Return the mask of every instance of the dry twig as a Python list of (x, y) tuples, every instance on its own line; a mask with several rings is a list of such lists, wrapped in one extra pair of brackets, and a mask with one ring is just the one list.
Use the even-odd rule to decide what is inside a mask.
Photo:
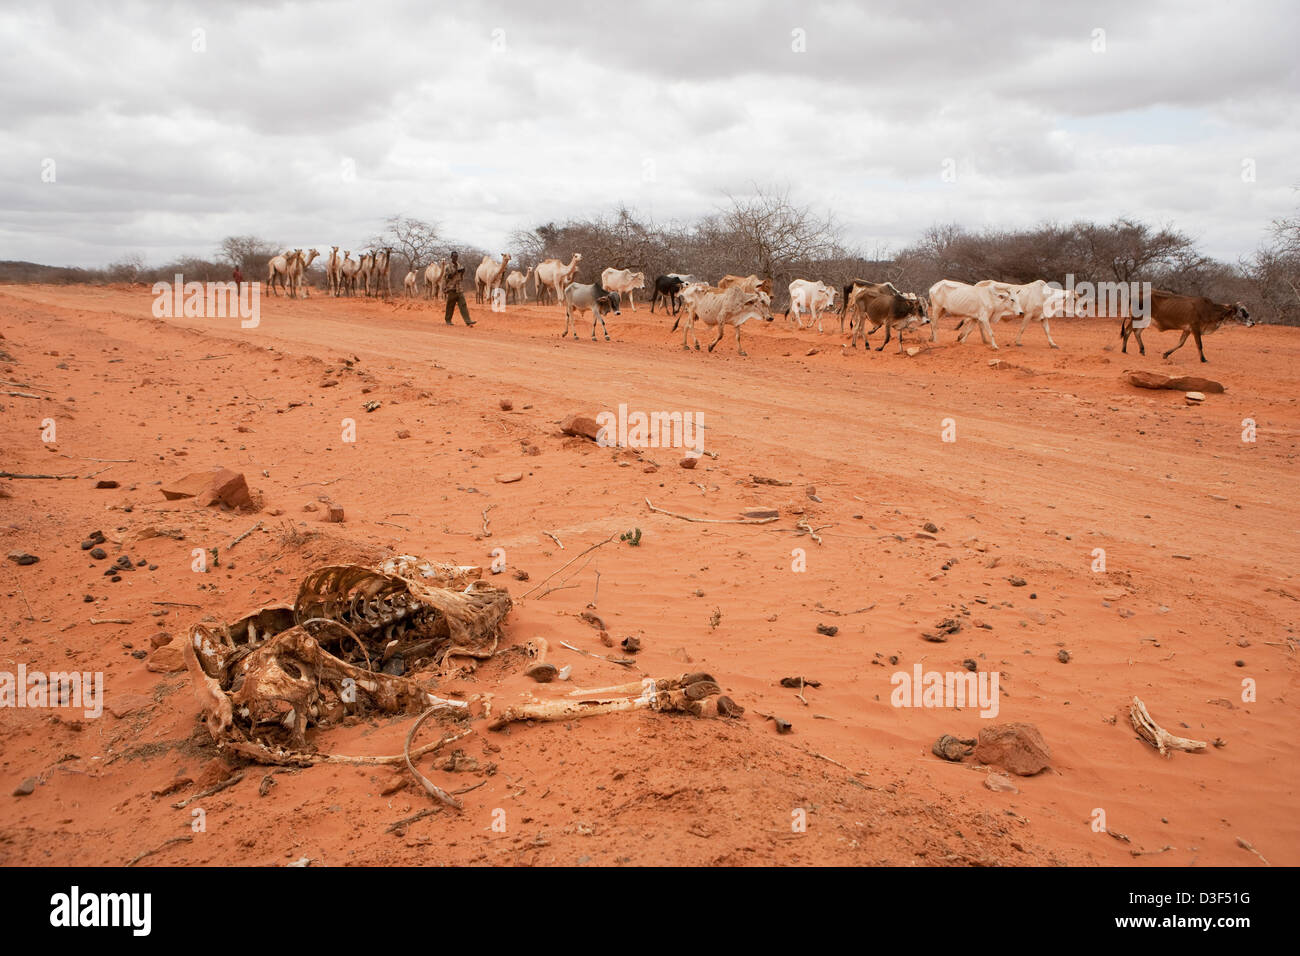
[(134, 866), (138, 862), (146, 857), (157, 853), (169, 846), (178, 843), (190, 843), (194, 838), (190, 835), (183, 835), (168, 839), (158, 846), (152, 849), (144, 851), (125, 864), (128, 867)]
[[(591, 546), (558, 568), (519, 598), (520, 601), (527, 597), (556, 575), (590, 552), (595, 550), (611, 542), (616, 537), (617, 533), (613, 533), (607, 538)], [(549, 590), (544, 593), (551, 593)]]
[(703, 518), (684, 515), (656, 507), (646, 497), (645, 501), (650, 510), (687, 521), (699, 523), (720, 523), (750, 525), (766, 524), (778, 520), (777, 516), (754, 519), (719, 519)]

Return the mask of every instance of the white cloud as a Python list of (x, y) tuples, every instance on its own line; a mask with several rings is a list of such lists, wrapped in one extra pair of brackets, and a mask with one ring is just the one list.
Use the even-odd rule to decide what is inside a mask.
[[(1254, 249), (1271, 219), (1295, 209), (1300, 127), (1294, 47), (1300, 11), (1288, 4), (1058, 4), (1028, 19), (1017, 4), (948, 4), (943, 12), (902, 2), (865, 9), (851, 4), (766, 3), (749, 8), (711, 1), (607, 7), (571, 2), (444, 9), (420, 3), (195, 3), (164, 6), (68, 3), (0, 12), (0, 86), (6, 105), (6, 135), (0, 145), (0, 257), (96, 266), (137, 249), (153, 261), (212, 250), (225, 234), (255, 233), (284, 243), (359, 247), (395, 212), (440, 222), (449, 237), (504, 250), (512, 229), (606, 210), (621, 200), (662, 219), (694, 220), (752, 183), (788, 184), (799, 200), (834, 210), (853, 243), (900, 247), (938, 219), (976, 227), (1129, 215), (1186, 229), (1212, 254), (1230, 259)], [(56, 160), (57, 182), (40, 180), (46, 158)], [(1106, 51), (1093, 52), (1093, 30), (1105, 29)], [(1242, 160), (1254, 160), (1256, 180), (1242, 182)], [(956, 164), (956, 182), (940, 179), (945, 159)], [(803, 31), (807, 53), (790, 48), (795, 28)]]

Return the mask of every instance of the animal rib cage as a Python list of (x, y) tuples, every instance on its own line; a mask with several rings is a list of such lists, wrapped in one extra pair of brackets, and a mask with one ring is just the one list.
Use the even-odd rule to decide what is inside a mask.
[(404, 555), (372, 568), (355, 565), (326, 566), (310, 573), (301, 583), (293, 606), (270, 605), (228, 624), (198, 623), (192, 627), (184, 656), (204, 709), (206, 723), (217, 742), (260, 759), (288, 760), (306, 747), (306, 730), (366, 711), (412, 713), (441, 704), (454, 711), (465, 704), (438, 699), (407, 674), (428, 670), (445, 673), (458, 657), (484, 659), (496, 652), (502, 623), (512, 604), (507, 590), (481, 580), (482, 569), (443, 565)]

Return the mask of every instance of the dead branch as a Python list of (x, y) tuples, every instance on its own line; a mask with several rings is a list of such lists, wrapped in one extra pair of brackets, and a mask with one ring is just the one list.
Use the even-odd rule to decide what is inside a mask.
[(634, 659), (622, 658), (612, 658), (586, 651), (565, 642), (560, 641), (561, 646), (586, 656), (621, 666), (628, 667), (635, 664)]
[(48, 480), (62, 480), (79, 478), (77, 474), (64, 474), (60, 475), (48, 474), (37, 474), (15, 473), (4, 471), (0, 471), (0, 478), (23, 479)]
[(542, 533), (554, 540), (558, 547), (562, 550), (564, 549), (564, 546), (560, 539), (554, 534), (551, 532), (543, 530)]
[(483, 531), (483, 537), (490, 537), (491, 533), (489, 529), (489, 512), (497, 506), (492, 504), (482, 511)]
[(178, 843), (190, 843), (194, 838), (190, 835), (184, 835), (168, 839), (158, 846), (152, 849), (144, 851), (125, 864), (128, 868), (134, 865), (146, 857), (157, 853), (169, 846)]
[(129, 624), (133, 623), (133, 619), (98, 619), (93, 617), (89, 619), (89, 623), (94, 624)]
[(1156, 747), (1162, 756), (1168, 757), (1171, 750), (1179, 750), (1193, 752), (1206, 750), (1206, 742), (1180, 737), (1172, 734), (1160, 727), (1149, 714), (1145, 705), (1136, 695), (1131, 705), (1130, 720), (1140, 736)]
[(209, 796), (213, 795), (237, 784), (245, 778), (245, 772), (240, 772), (213, 786), (171, 805), (175, 809), (182, 809), (194, 801)]
[(426, 792), (448, 806), (459, 810), (463, 809), (463, 804), (453, 796), (445, 792), (417, 770), (410, 757), (410, 746), (413, 738), (421, 725), (430, 716), (444, 708), (440, 705), (436, 705), (425, 710), (414, 723), (407, 735), (404, 747), (404, 753), (406, 757), (406, 765), (417, 781)]
[(27, 619), (30, 621), (35, 621), (36, 619), (29, 601), (22, 586), (21, 581), (16, 578), (16, 582), (20, 593), (27, 608), (28, 614)]
[(409, 825), (428, 816), (441, 812), (442, 807), (430, 807), (421, 810), (410, 816), (398, 820), (386, 827), (385, 832), (402, 834)]
[(751, 475), (751, 479), (754, 483), (767, 485), (784, 487), (792, 485), (792, 481), (790, 481), (755, 475)]
[(846, 616), (861, 613), (872, 610), (877, 605), (873, 604), (871, 605), (859, 608), (852, 611), (842, 612), (838, 610), (826, 608), (820, 608), (816, 609), (818, 613), (823, 613), (835, 616)]
[(556, 575), (590, 552), (609, 543), (616, 538), (617, 532), (612, 534), (607, 538), (591, 546), (554, 571), (519, 598), (521, 601), (527, 597)]
[(837, 761), (821, 753), (809, 750), (796, 746), (795, 749), (810, 756), (826, 761), (856, 776), (870, 776), (869, 772), (865, 771), (856, 771)]
[(5, 395), (9, 397), (19, 397), (37, 399), (44, 397), (42, 396), (30, 393), (14, 391), (8, 391), (3, 393)]
[(815, 528), (809, 525), (806, 519), (800, 519), (796, 524), (796, 529), (797, 535), (807, 534), (820, 546), (823, 542), (818, 532), (825, 529), (834, 526), (829, 524), (821, 526)]
[(249, 536), (255, 531), (262, 527), (263, 521), (259, 520), (256, 524), (238, 536), (227, 546), (227, 550), (233, 549), (233, 547)]
[(646, 497), (645, 501), (650, 510), (690, 522), (701, 523), (718, 523), (752, 525), (766, 524), (778, 520), (777, 516), (755, 519), (716, 519), (695, 517), (677, 513), (656, 507)]

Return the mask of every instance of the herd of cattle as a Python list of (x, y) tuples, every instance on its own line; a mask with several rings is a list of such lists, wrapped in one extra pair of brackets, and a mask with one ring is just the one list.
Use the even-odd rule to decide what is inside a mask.
[[(870, 335), (885, 327), (885, 339), (876, 350), (881, 352), (897, 332), (899, 353), (903, 351), (902, 332), (929, 325), (929, 341), (935, 342), (940, 321), (955, 319), (958, 342), (962, 344), (977, 327), (985, 344), (997, 351), (993, 328), (997, 322), (1021, 319), (1016, 346), (1031, 322), (1041, 323), (1050, 348), (1060, 348), (1051, 336), (1050, 318), (1077, 315), (1075, 293), (1040, 280), (1022, 284), (985, 280), (972, 284), (944, 279), (931, 286), (926, 297), (900, 290), (891, 283), (855, 280), (839, 290), (823, 282), (797, 279), (788, 284), (789, 302), (785, 317), (801, 329), (815, 326), (821, 334), (823, 314), (835, 309), (839, 293), (839, 329), (842, 334), (848, 320), (851, 346), (856, 348), (859, 337), (869, 349)], [(661, 302), (677, 316), (671, 331), (683, 326), (683, 348), (689, 348), (688, 338), (699, 348), (694, 329), (696, 321), (717, 329), (715, 338), (708, 346), (710, 352), (722, 339), (726, 326), (734, 328), (738, 354), (745, 355), (740, 339), (740, 327), (748, 320), (773, 321), (771, 279), (726, 275), (714, 286), (688, 275), (668, 274), (654, 279), (651, 312)], [(1193, 336), (1202, 362), (1206, 360), (1201, 339), (1227, 321), (1255, 324), (1242, 304), (1224, 305), (1201, 296), (1189, 296), (1153, 289), (1140, 306), (1120, 316), (1123, 352), (1132, 333), (1145, 356), (1141, 330), (1148, 325), (1162, 331), (1177, 330), (1183, 333), (1177, 345), (1163, 354), (1166, 358)], [(566, 309), (565, 335), (572, 331), (577, 339), (573, 313), (592, 311), (592, 339), (599, 320), (608, 341), (602, 310), (619, 314), (622, 295), (631, 301), (635, 291), (646, 287), (644, 273), (606, 268), (597, 283), (568, 285), (561, 293)]]
[[(1030, 322), (1041, 323), (1050, 348), (1059, 348), (1051, 335), (1050, 318), (1078, 314), (1075, 293), (1042, 280), (1021, 284), (985, 280), (972, 284), (945, 279), (932, 285), (925, 296), (899, 290), (890, 282), (855, 280), (839, 289), (820, 281), (797, 279), (788, 284), (789, 305), (784, 317), (801, 329), (815, 327), (823, 333), (823, 315), (838, 308), (840, 332), (849, 324), (850, 344), (856, 349), (859, 337), (869, 349), (871, 333), (886, 329), (880, 352), (897, 333), (899, 353), (903, 351), (902, 332), (928, 326), (930, 342), (936, 341), (939, 322), (956, 319), (957, 341), (963, 343), (976, 327), (987, 346), (998, 350), (993, 328), (998, 322), (1020, 319), (1017, 346)], [(544, 304), (553, 298), (565, 306), (565, 336), (578, 338), (577, 317), (591, 311), (593, 342), (598, 323), (609, 341), (605, 314), (620, 315), (624, 296), (635, 312), (635, 293), (646, 288), (645, 273), (607, 267), (595, 283), (575, 282), (582, 255), (575, 252), (568, 263), (548, 258), (526, 273), (507, 271), (511, 256), (484, 257), (473, 275), (478, 302), (525, 298), (527, 282), (532, 278), (537, 301)], [(651, 296), (651, 313), (661, 303), (676, 316), (672, 331), (682, 326), (683, 348), (699, 347), (695, 323), (717, 328), (709, 352), (720, 342), (727, 327), (734, 329), (738, 354), (744, 355), (739, 328), (750, 319), (773, 322), (771, 279), (727, 274), (713, 286), (692, 276), (672, 273), (654, 278)], [(1244, 305), (1223, 305), (1206, 298), (1153, 289), (1142, 304), (1119, 315), (1124, 353), (1130, 336), (1135, 335), (1142, 355), (1146, 355), (1141, 333), (1146, 326), (1183, 332), (1178, 344), (1163, 354), (1166, 358), (1193, 336), (1202, 362), (1206, 361), (1201, 338), (1229, 320), (1254, 325)], [(364, 254), (359, 263), (333, 246), (326, 268), (329, 289), (335, 296), (355, 293), (357, 286), (378, 296), (388, 284), (390, 249)], [(302, 288), (302, 275), (318, 253), (293, 250), (268, 262), (268, 278), (273, 292), (277, 275), (292, 288)], [(427, 296), (440, 295), (448, 264), (436, 261), (423, 270)], [(411, 270), (403, 281), (408, 296), (417, 294), (417, 273)]]

